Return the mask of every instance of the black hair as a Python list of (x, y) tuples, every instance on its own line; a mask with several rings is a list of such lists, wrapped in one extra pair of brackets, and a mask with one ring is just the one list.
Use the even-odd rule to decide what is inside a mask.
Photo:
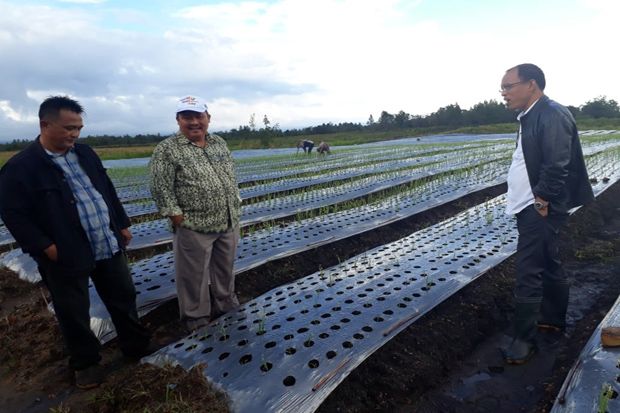
[(80, 103), (75, 100), (70, 98), (67, 96), (50, 96), (41, 103), (38, 114), (40, 120), (49, 119), (57, 119), (61, 110), (67, 110), (79, 114), (83, 114), (84, 110)]
[(509, 70), (517, 69), (518, 77), (523, 81), (534, 80), (537, 84), (541, 91), (544, 91), (546, 84), (545, 76), (542, 70), (538, 66), (529, 63), (525, 63), (516, 66)]

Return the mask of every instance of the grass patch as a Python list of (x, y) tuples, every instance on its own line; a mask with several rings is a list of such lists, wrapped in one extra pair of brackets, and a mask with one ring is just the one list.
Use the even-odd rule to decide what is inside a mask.
[(97, 390), (88, 403), (88, 411), (102, 413), (114, 412), (193, 413), (205, 412), (222, 413), (230, 411), (228, 398), (225, 394), (215, 389), (205, 378), (203, 374), (203, 368), (200, 364), (187, 372), (179, 366), (174, 367), (168, 366), (161, 368), (148, 364), (142, 364), (135, 368), (125, 369), (114, 374), (114, 379), (109, 380), (110, 384), (105, 384)]

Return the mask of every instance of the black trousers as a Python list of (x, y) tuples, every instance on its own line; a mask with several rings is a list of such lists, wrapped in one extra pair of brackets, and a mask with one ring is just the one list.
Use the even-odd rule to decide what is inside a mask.
[(565, 296), (560, 301), (567, 301), (568, 285), (566, 274), (561, 265), (558, 246), (560, 229), (566, 223), (568, 215), (555, 213), (551, 209), (547, 217), (542, 217), (536, 210), (532, 204), (517, 214), (517, 226), (519, 234), (516, 263), (517, 274), (515, 290), (515, 298), (517, 303), (540, 303), (545, 297), (560, 294), (559, 290), (566, 291)]
[[(99, 354), (101, 344), (90, 327), (89, 274), (77, 276), (62, 274), (52, 262), (38, 266), (43, 280), (51, 294), (55, 311), (65, 343), (70, 353), (69, 366), (75, 370), (81, 370), (98, 363), (101, 358)], [(148, 346), (150, 339), (150, 334), (139, 322), (136, 306), (136, 293), (124, 253), (120, 252), (109, 259), (97, 261), (96, 266), (90, 277), (99, 296), (109, 312), (118, 335), (119, 346), (124, 353), (130, 356), (138, 354)]]

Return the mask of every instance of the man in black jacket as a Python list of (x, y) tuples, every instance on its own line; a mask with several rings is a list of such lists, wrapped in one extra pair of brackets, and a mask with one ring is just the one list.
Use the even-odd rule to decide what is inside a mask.
[(123, 208), (99, 158), (89, 146), (75, 143), (83, 126), (81, 114), (83, 110), (78, 102), (63, 96), (54, 96), (45, 100), (39, 108), (40, 136), (25, 149), (9, 160), (0, 171), (0, 216), (23, 251), (31, 255), (37, 262), (40, 274), (52, 297), (55, 313), (70, 355), (69, 364), (75, 371), (76, 385), (81, 388), (95, 388), (103, 379), (103, 371), (99, 364), (100, 343), (90, 328), (89, 276), (110, 314), (118, 334), (120, 347), (124, 354), (131, 357), (142, 356), (147, 350), (151, 336), (139, 323), (135, 301), (136, 294), (123, 250), (131, 239), (130, 222)]
[(575, 122), (570, 112), (564, 107), (544, 96), (545, 76), (541, 69), (532, 64), (521, 64), (508, 70), (501, 81), (501, 93), (509, 109), (520, 112), (517, 118), (520, 124), (516, 147), (508, 174), (507, 214), (516, 214), (519, 237), (517, 249), (514, 328), (512, 344), (503, 352), (506, 362), (510, 364), (523, 364), (533, 355), (536, 349), (534, 338), (537, 328), (544, 332), (560, 332), (564, 330), (569, 291), (569, 284), (559, 258), (558, 244), (559, 232), (566, 221), (569, 209), (590, 202), (594, 197), (589, 181)]

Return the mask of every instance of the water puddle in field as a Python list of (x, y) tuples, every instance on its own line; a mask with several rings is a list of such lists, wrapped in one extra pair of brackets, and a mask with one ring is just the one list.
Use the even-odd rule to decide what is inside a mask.
[(477, 391), (477, 384), (491, 379), (491, 375), (485, 372), (481, 372), (468, 377), (466, 377), (461, 379), (460, 385), (454, 387), (450, 392), (454, 398), (461, 400), (470, 399)]

